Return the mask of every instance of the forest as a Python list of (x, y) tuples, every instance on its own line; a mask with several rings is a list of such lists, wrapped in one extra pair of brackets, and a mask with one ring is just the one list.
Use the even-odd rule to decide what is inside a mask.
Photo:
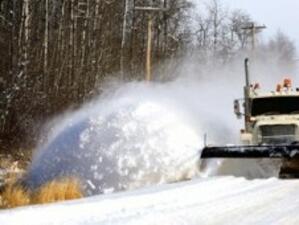
[(144, 80), (146, 70), (149, 41), (151, 42), (150, 57), (153, 73), (152, 79), (163, 82), (175, 79), (177, 68), (182, 58), (193, 57), (203, 67), (207, 65), (226, 65), (242, 55), (254, 50), (256, 57), (278, 64), (284, 65), (286, 72), (292, 71), (295, 65), (296, 51), (295, 44), (287, 35), (280, 31), (268, 40), (254, 39), (263, 31), (258, 29), (250, 29), (257, 21), (246, 12), (236, 9), (230, 9), (219, 0), (204, 1), (200, 2), (187, 0), (0, 0), (0, 52), (0, 142), (1, 148), (33, 146), (44, 122), (63, 111), (77, 108), (83, 103), (100, 94), (105, 82), (112, 79), (128, 82), (134, 80), (140, 81)]

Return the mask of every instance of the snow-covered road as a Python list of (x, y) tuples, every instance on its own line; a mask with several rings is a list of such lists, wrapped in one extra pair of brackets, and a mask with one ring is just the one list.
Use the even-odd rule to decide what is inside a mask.
[(4, 210), (0, 212), (0, 225), (12, 225), (25, 224), (32, 225), (36, 224), (43, 225), (82, 224), (86, 225), (91, 224), (136, 224), (140, 225), (155, 224), (186, 224), (190, 225), (195, 224), (286, 224), (299, 224), (299, 180), (279, 180), (275, 178), (260, 180), (247, 180), (243, 178), (227, 177), (216, 177), (212, 178), (196, 179), (192, 181), (173, 184), (162, 185), (135, 191), (91, 197), (86, 199), (42, 206), (35, 206), (20, 208), (12, 210)]

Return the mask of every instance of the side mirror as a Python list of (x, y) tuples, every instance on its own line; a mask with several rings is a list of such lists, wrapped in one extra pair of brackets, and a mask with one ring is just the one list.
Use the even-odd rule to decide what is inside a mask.
[(238, 119), (241, 119), (242, 118), (242, 114), (240, 110), (240, 104), (239, 100), (234, 100), (234, 112)]

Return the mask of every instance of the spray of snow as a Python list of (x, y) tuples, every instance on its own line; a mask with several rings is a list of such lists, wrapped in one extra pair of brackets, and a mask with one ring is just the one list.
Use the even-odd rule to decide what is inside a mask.
[(47, 181), (60, 176), (73, 176), (80, 177), (87, 194), (103, 193), (131, 189), (155, 183), (171, 182), (183, 178), (188, 178), (196, 174), (198, 170), (197, 162), (200, 156), (200, 150), (203, 146), (201, 129), (194, 114), (190, 114), (185, 98), (190, 90), (178, 91), (175, 84), (169, 84), (167, 90), (164, 85), (139, 83), (124, 84), (120, 89), (105, 94), (103, 98), (98, 99), (88, 106), (68, 116), (68, 118), (60, 121), (58, 126), (52, 130), (52, 134), (47, 144), (41, 146), (35, 156), (27, 178), (28, 185), (36, 187)]

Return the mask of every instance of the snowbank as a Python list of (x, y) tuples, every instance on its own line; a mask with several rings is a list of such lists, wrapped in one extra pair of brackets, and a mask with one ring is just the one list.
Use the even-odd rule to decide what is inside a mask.
[(79, 224), (89, 225), (96, 224), (111, 224), (115, 225), (120, 224), (139, 224), (137, 225), (168, 224), (179, 225), (186, 224), (190, 225), (195, 224), (270, 224), (299, 224), (299, 216), (298, 212), (299, 208), (299, 180), (279, 180), (275, 178), (263, 180), (247, 180), (243, 178), (225, 177), (215, 177), (213, 178), (199, 179), (182, 183), (162, 185), (137, 191), (127, 192), (90, 197), (86, 199), (40, 206), (35, 206), (20, 208), (12, 210), (4, 210), (0, 212), (0, 225), (37, 224), (49, 225), (52, 224), (70, 224), (74, 225)]

